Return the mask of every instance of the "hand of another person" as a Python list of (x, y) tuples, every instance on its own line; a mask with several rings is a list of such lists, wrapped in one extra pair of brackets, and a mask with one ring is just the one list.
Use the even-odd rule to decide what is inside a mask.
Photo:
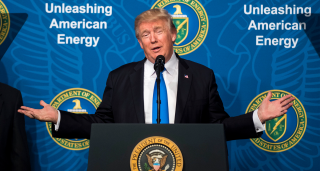
[(271, 97), (272, 97), (272, 93), (269, 91), (266, 97), (262, 102), (258, 110), (258, 116), (260, 120), (263, 124), (267, 121), (275, 118), (281, 116), (286, 113), (288, 108), (289, 108), (294, 104), (292, 103), (291, 103), (295, 98), (290, 94), (283, 97), (279, 99), (274, 101), (270, 101)]
[(41, 99), (40, 104), (42, 107), (43, 105), (43, 109), (35, 109), (24, 106), (21, 106), (21, 109), (18, 110), (18, 112), (23, 114), (27, 116), (32, 119), (36, 119), (40, 121), (48, 122), (52, 122), (55, 124), (57, 123), (58, 117), (58, 111), (50, 105), (46, 103), (42, 100)]

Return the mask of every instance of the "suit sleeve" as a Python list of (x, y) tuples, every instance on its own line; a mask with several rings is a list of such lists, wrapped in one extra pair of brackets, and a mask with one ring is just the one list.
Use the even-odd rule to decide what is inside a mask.
[(12, 149), (10, 155), (10, 156), (12, 163), (12, 170), (15, 171), (19, 171), (23, 170), (27, 171), (31, 170), (29, 154), (28, 147), (27, 138), (25, 128), (25, 120), (24, 115), (21, 114), (16, 111), (23, 105), (21, 93), (19, 91), (18, 94), (15, 101), (16, 101), (15, 107), (13, 113), (14, 114), (13, 119), (13, 126), (12, 145), (11, 143)]
[(222, 101), (217, 90), (217, 86), (215, 78), (213, 71), (212, 71), (210, 75), (209, 92), (209, 119), (211, 123), (223, 123), (225, 128), (225, 133), (227, 141), (228, 140), (243, 139), (260, 137), (262, 134), (262, 132), (258, 133), (256, 133), (252, 117), (253, 113), (254, 112), (252, 112), (234, 117), (231, 117), (225, 112)]
[(112, 72), (110, 72), (110, 73), (107, 80), (106, 87), (104, 92), (102, 101), (100, 105), (96, 111), (95, 114), (91, 115), (85, 114), (75, 114), (60, 110), (61, 115), (61, 119), (58, 131), (55, 131), (55, 127), (53, 123), (52, 126), (52, 136), (54, 137), (65, 138), (85, 138), (90, 139), (91, 125), (93, 123), (114, 123), (113, 112), (112, 107), (113, 85), (112, 76)]

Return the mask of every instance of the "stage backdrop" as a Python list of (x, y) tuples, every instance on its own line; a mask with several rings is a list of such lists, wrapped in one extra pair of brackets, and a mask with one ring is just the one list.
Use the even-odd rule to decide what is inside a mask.
[[(139, 13), (152, 8), (166, 8), (172, 16), (178, 32), (175, 50), (182, 58), (196, 62), (211, 68), (215, 73), (219, 92), (229, 116), (236, 116), (258, 108), (267, 91), (271, 90), (273, 94), (272, 99), (277, 99), (289, 93), (295, 95), (294, 107), (290, 109), (286, 115), (267, 122), (265, 131), (261, 138), (228, 142), (230, 170), (320, 170), (320, 60), (319, 56), (320, 42), (320, 25), (319, 21), (320, 5), (319, 0), (253, 0), (249, 1), (237, 0), (113, 0), (1, 0), (0, 5), (1, 17), (1, 27), (0, 40), (1, 44), (0, 81), (21, 90), (25, 106), (40, 108), (39, 101), (43, 100), (56, 108), (76, 113), (94, 113), (101, 100), (109, 72), (125, 64), (144, 59), (144, 54), (136, 39), (134, 29), (134, 19)], [(86, 170), (90, 143), (85, 139), (67, 139), (51, 138), (51, 124), (26, 118), (26, 128), (32, 166), (33, 170)], [(129, 160), (123, 162), (129, 164)]]

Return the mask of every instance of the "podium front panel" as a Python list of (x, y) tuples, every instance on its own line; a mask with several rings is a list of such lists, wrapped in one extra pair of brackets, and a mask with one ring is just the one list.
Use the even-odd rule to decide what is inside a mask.
[[(224, 128), (222, 124), (163, 124), (159, 125), (155, 124), (92, 124), (90, 143), (88, 171), (105, 170), (120, 170), (118, 171), (130, 170), (130, 166), (131, 154), (138, 143), (147, 138), (155, 136), (164, 137), (175, 143), (181, 151), (183, 158), (183, 171), (208, 170), (220, 170), (218, 171), (228, 170), (227, 146), (225, 141)], [(145, 171), (143, 166), (141, 170)]]

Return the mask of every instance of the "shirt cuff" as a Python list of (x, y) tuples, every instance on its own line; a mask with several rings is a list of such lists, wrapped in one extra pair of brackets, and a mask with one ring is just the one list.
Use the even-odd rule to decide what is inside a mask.
[(57, 110), (58, 112), (58, 119), (56, 124), (54, 124), (55, 126), (55, 131), (58, 131), (60, 123), (61, 115), (59, 110)]
[(256, 109), (253, 113), (253, 122), (255, 127), (256, 133), (257, 133), (261, 132), (265, 130), (265, 124), (262, 124), (258, 116), (258, 109)]

